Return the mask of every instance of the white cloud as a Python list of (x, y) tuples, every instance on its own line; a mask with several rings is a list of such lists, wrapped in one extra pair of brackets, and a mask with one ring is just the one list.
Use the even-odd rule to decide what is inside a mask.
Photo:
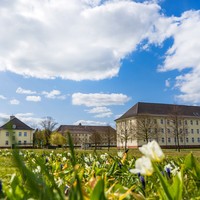
[(112, 77), (117, 75), (119, 71), (122, 59), (136, 49), (138, 44), (147, 37), (153, 30), (154, 23), (160, 16), (160, 7), (155, 3), (151, 2), (139, 3), (130, 0), (107, 0), (103, 1), (97, 0), (73, 0), (45, 1), (37, 0), (33, 1), (19, 0), (14, 1), (0, 2), (0, 53), (0, 71), (10, 71), (27, 77), (50, 78), (60, 77), (64, 79), (77, 80), (98, 80)]
[(109, 117), (113, 114), (109, 108), (105, 107), (95, 107), (89, 110), (86, 110), (87, 112), (93, 114), (97, 114), (93, 117), (100, 118)]
[(26, 99), (27, 101), (40, 102), (41, 101), (41, 97), (39, 96), (27, 96)]
[(162, 71), (178, 70), (180, 74), (176, 78), (175, 87), (180, 90), (181, 94), (176, 96), (178, 100), (191, 103), (200, 103), (199, 92), (200, 94), (200, 58), (199, 54), (200, 50), (200, 39), (199, 41), (200, 33), (200, 11), (189, 11), (182, 14), (181, 18), (173, 18), (173, 29), (171, 29), (171, 33), (167, 36), (171, 35), (174, 40), (173, 45), (168, 50), (163, 64), (159, 70)]
[(16, 99), (12, 99), (11, 101), (10, 99), (10, 104), (15, 105), (21, 104), (20, 103), (20, 101)]
[(0, 99), (4, 100), (7, 99), (5, 96), (1, 95), (0, 94)]
[(86, 120), (79, 120), (73, 124), (76, 125), (80, 125), (78, 124), (86, 125), (101, 126), (105, 126), (108, 124), (105, 122), (96, 121)]
[(18, 87), (16, 91), (16, 93), (21, 94), (36, 94), (36, 92), (34, 91), (29, 90), (21, 88), (22, 87)]
[(49, 92), (45, 91), (43, 91), (42, 94), (45, 95), (46, 98), (55, 99), (62, 99), (62, 100), (66, 99), (66, 96), (65, 95), (61, 95), (61, 92), (58, 90), (53, 90)]
[(170, 79), (169, 77), (166, 81), (165, 79), (165, 85), (166, 87), (170, 87)]
[(113, 93), (109, 94), (101, 93), (91, 93), (87, 94), (79, 93), (74, 93), (72, 96), (72, 104), (75, 105), (84, 105), (88, 107), (97, 107), (113, 105), (125, 105), (123, 104), (127, 102), (131, 99), (129, 97), (123, 94), (119, 94)]

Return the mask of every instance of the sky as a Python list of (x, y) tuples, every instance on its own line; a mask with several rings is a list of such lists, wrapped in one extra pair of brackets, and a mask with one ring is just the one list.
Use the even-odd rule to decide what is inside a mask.
[(14, 115), (32, 127), (37, 128), (46, 117), (51, 117), (60, 125), (75, 125), (80, 123), (84, 125), (109, 125), (115, 128), (115, 120), (138, 102), (145, 102), (190, 105), (200, 105), (200, 1), (196, 0), (100, 0), (36, 0), (32, 1), (22, 0), (0, 0), (0, 125), (2, 125), (9, 119), (10, 115)]

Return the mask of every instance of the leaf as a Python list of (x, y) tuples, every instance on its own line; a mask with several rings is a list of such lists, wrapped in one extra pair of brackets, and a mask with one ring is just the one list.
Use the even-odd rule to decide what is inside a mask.
[(104, 189), (104, 180), (100, 178), (98, 182), (96, 184), (93, 190), (91, 195), (90, 200), (98, 200), (96, 199), (101, 200), (106, 200)]

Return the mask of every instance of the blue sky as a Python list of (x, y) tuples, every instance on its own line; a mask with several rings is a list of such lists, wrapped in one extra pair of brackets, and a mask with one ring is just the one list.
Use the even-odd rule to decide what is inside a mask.
[(0, 7), (0, 124), (4, 123), (10, 115), (14, 115), (35, 128), (46, 116), (51, 116), (59, 124), (76, 124), (81, 123), (87, 125), (110, 125), (115, 127), (114, 120), (125, 112), (136, 103), (140, 101), (145, 102), (196, 105), (200, 104), (200, 19), (200, 2), (196, 0), (164, 0), (158, 1), (104, 0), (37, 0), (33, 1), (19, 0), (0, 0)]

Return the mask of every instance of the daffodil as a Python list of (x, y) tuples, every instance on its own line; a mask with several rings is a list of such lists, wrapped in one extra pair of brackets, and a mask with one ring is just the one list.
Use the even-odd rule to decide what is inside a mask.
[(158, 144), (154, 139), (153, 141), (148, 143), (149, 144), (144, 145), (138, 149), (142, 152), (140, 153), (144, 154), (147, 157), (151, 159), (152, 161), (161, 162), (164, 158), (165, 156), (162, 150)]
[(140, 174), (144, 175), (151, 176), (153, 172), (153, 167), (151, 161), (148, 157), (147, 157), (144, 156), (140, 158), (136, 160), (135, 165), (135, 169), (130, 169), (130, 172), (136, 174), (140, 173)]

